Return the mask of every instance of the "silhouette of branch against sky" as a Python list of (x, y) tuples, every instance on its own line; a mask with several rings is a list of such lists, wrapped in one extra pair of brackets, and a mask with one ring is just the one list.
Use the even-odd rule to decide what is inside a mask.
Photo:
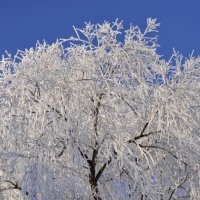
[(146, 0), (100, 0), (56, 0), (36, 0), (32, 1), (22, 0), (18, 1), (10, 0), (1, 0), (0, 5), (1, 31), (0, 32), (0, 52), (1, 56), (6, 50), (14, 55), (18, 49), (24, 50), (34, 46), (37, 40), (42, 41), (45, 39), (48, 43), (52, 43), (58, 38), (65, 38), (70, 37), (73, 33), (72, 26), (83, 27), (85, 22), (91, 21), (93, 23), (101, 23), (105, 20), (110, 21), (114, 21), (117, 17), (120, 20), (124, 20), (124, 25), (128, 27), (131, 22), (142, 27), (146, 27), (146, 19), (149, 17), (157, 18), (161, 25), (159, 29), (159, 43), (161, 46), (158, 50), (159, 54), (163, 55), (165, 59), (169, 59), (173, 48), (187, 56), (194, 50), (194, 54), (198, 56), (200, 48), (198, 41), (200, 30), (199, 22), (200, 14), (199, 10), (200, 6), (200, 0), (172, 0), (164, 1), (156, 0), (152, 1)]

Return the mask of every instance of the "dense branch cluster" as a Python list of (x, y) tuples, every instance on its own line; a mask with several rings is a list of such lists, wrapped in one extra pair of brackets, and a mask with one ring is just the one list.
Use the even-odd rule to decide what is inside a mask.
[(83, 29), (74, 28), (75, 32), (75, 37), (60, 40), (50, 45), (46, 43), (37, 43), (36, 48), (18, 52), (14, 58), (10, 56), (3, 57), (0, 63), (1, 76), (0, 83), (0, 199), (56, 200), (76, 199), (83, 200), (131, 200), (135, 199), (146, 200), (200, 199), (200, 104), (200, 59), (192, 56), (185, 60), (175, 51), (169, 61), (165, 61), (157, 53), (157, 37), (150, 37), (152, 32), (156, 32), (159, 25), (155, 19), (147, 19), (147, 28), (143, 32), (136, 26), (132, 26), (124, 32), (122, 23), (117, 20), (113, 23), (93, 24), (87, 23)]

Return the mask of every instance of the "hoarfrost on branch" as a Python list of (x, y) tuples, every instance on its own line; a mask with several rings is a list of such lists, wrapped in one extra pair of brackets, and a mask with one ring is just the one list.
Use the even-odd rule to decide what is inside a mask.
[(68, 39), (62, 39), (50, 45), (46, 43), (37, 43), (35, 48), (18, 52), (14, 58), (9, 55), (2, 58), (0, 65), (1, 74), (0, 85), (0, 189), (1, 199), (29, 199), (33, 200), (78, 199), (111, 200), (144, 199), (200, 199), (200, 165), (200, 96), (200, 58), (191, 56), (185, 60), (175, 50), (170, 60), (166, 61), (157, 54), (157, 36), (150, 38), (151, 32), (156, 32), (159, 25), (155, 19), (147, 19), (147, 29), (142, 32), (138, 26), (131, 25), (128, 30), (123, 30), (122, 22), (117, 20), (113, 23), (106, 22), (94, 25), (88, 22), (82, 30), (74, 27), (75, 36)]

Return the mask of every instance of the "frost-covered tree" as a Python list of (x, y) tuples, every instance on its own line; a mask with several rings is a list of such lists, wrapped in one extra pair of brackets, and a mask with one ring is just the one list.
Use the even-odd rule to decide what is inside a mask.
[(87, 23), (83, 29), (74, 28), (76, 36), (58, 41), (50, 45), (46, 43), (37, 43), (36, 48), (18, 52), (14, 58), (10, 56), (3, 57), (0, 63), (0, 164), (0, 191), (1, 199), (60, 200), (129, 200), (147, 200), (200, 199), (200, 95), (200, 59), (192, 56), (185, 60), (175, 51), (169, 61), (165, 61), (156, 52), (157, 46), (157, 37), (152, 37), (152, 32), (156, 32), (159, 25), (155, 19), (147, 19), (147, 28), (143, 32), (136, 26), (131, 25), (129, 29), (123, 32), (122, 22), (95, 24)]

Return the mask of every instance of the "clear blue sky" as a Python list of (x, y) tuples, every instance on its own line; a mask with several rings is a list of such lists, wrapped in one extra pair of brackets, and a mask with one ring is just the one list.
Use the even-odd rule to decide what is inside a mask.
[(0, 56), (4, 53), (5, 50), (13, 54), (19, 49), (23, 50), (34, 46), (37, 40), (41, 41), (45, 38), (48, 43), (54, 42), (58, 38), (67, 38), (73, 35), (72, 25), (79, 27), (83, 27), (83, 22), (91, 21), (93, 23), (100, 23), (105, 20), (112, 21), (118, 18), (124, 21), (125, 28), (131, 23), (139, 25), (143, 30), (146, 24), (146, 18), (150, 17), (157, 18), (161, 25), (159, 35), (159, 43), (161, 46), (158, 50), (159, 54), (163, 54), (165, 58), (169, 58), (173, 47), (177, 50), (183, 53), (184, 56), (188, 56), (194, 48), (196, 56), (200, 54), (200, 0), (0, 0)]

